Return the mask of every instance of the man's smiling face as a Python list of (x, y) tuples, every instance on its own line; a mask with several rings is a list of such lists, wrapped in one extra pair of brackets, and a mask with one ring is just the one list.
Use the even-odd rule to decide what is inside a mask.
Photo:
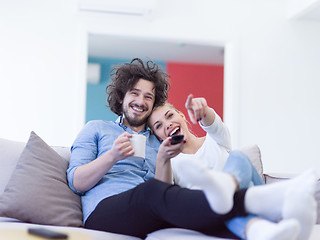
[(140, 131), (145, 128), (146, 121), (152, 110), (155, 100), (155, 94), (154, 83), (143, 79), (139, 79), (132, 89), (127, 92), (124, 97), (122, 104), (122, 108), (124, 116), (124, 125), (136, 128)]

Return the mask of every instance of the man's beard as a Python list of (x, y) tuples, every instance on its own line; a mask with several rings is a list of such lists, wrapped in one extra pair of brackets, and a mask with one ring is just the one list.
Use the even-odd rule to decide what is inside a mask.
[(138, 127), (143, 125), (146, 124), (148, 116), (146, 116), (140, 119), (138, 118), (133, 118), (129, 116), (128, 111), (128, 110), (123, 108), (123, 113), (124, 117), (130, 126), (134, 127)]

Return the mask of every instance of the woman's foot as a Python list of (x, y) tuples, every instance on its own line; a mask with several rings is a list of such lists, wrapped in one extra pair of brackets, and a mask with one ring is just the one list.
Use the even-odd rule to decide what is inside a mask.
[[(276, 222), (282, 219), (284, 213), (288, 215), (290, 211), (293, 211), (293, 208), (300, 208), (305, 204), (301, 202), (297, 203), (297, 201), (293, 202), (294, 207), (289, 206), (285, 207), (285, 203), (292, 201), (293, 198), (296, 198), (297, 194), (293, 195), (296, 197), (290, 196), (290, 192), (298, 191), (301, 195), (299, 199), (301, 200), (314, 199), (315, 185), (316, 187), (317, 177), (314, 171), (307, 171), (295, 178), (265, 185), (253, 187), (248, 189), (246, 193), (245, 200), (245, 207), (248, 212), (262, 217), (270, 220)], [(286, 208), (289, 209), (283, 212)], [(303, 189), (309, 189), (307, 191)]]
[(308, 239), (312, 232), (313, 227), (316, 223), (317, 217), (317, 203), (314, 197), (316, 185), (316, 181), (311, 177), (305, 180), (311, 182), (308, 184), (304, 184), (301, 186), (299, 186), (299, 182), (296, 187), (290, 188), (286, 193), (285, 199), (282, 212), (283, 219), (295, 219), (300, 223), (301, 229), (297, 237), (297, 240), (303, 240)]
[(202, 190), (204, 193), (210, 206), (213, 211), (219, 214), (226, 214), (232, 209), (233, 205), (233, 199), (234, 193), (238, 185), (232, 175), (217, 171), (209, 170), (205, 167), (195, 161), (183, 159), (177, 159), (176, 166), (179, 170), (178, 176), (181, 180), (186, 186)]

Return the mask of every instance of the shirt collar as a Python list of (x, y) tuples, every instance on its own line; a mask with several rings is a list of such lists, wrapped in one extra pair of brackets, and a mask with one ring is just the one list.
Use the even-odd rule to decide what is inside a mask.
[(123, 117), (121, 114), (116, 120), (115, 122), (122, 125), (123, 123)]
[[(116, 123), (125, 130), (127, 130), (128, 127), (131, 131), (131, 128), (125, 125), (123, 125), (123, 116), (121, 115), (116, 119), (115, 123)], [(140, 132), (143, 133), (147, 132), (151, 133), (151, 129), (149, 128), (147, 124), (146, 123), (146, 128)]]

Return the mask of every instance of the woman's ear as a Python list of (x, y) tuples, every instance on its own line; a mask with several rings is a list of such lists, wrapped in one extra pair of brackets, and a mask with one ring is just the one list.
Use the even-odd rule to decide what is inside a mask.
[(182, 112), (179, 112), (179, 115), (185, 120), (187, 120), (185, 116)]

